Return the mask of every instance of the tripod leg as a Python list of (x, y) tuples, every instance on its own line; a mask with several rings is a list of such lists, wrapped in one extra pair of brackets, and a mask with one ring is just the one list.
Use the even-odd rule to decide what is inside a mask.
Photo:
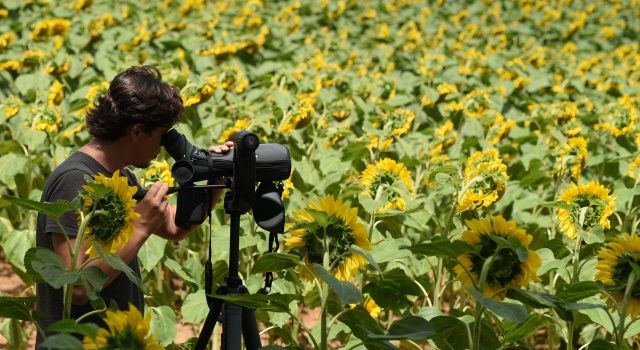
[(242, 330), (245, 346), (249, 350), (253, 350), (260, 349), (262, 346), (254, 310), (249, 308), (242, 308)]
[(223, 350), (237, 350), (241, 349), (241, 336), (243, 320), (242, 306), (228, 302), (224, 304), (223, 318), (224, 316), (223, 332), (222, 336)]
[(222, 299), (213, 299), (212, 306), (208, 314), (196, 344), (195, 350), (204, 350), (209, 342), (214, 328), (217, 320), (222, 309), (224, 303)]

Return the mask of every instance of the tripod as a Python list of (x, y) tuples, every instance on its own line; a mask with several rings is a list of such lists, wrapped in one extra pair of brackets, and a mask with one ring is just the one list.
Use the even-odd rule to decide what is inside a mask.
[[(210, 296), (213, 278), (212, 273), (211, 252), (205, 267), (205, 289), (207, 296), (207, 303), (210, 309), (195, 347), (196, 350), (204, 350), (209, 341), (220, 314), (222, 313), (222, 322), (224, 326), (222, 336), (222, 350), (229, 350), (241, 349), (241, 333), (247, 349), (251, 350), (262, 348), (254, 310)], [(230, 208), (229, 203), (231, 199), (230, 192), (225, 194), (225, 212), (230, 215), (231, 223), (230, 229), (229, 272), (225, 285), (221, 286), (215, 293), (219, 295), (230, 295), (249, 294), (239, 277), (238, 272), (239, 248), (239, 229), (241, 212)]]

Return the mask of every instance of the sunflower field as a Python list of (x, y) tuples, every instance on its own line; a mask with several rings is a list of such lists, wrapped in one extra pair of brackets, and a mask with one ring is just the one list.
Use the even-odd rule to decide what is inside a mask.
[[(64, 211), (84, 209), (71, 202), (39, 203), (45, 181), (55, 167), (90, 139), (83, 118), (117, 73), (135, 65), (155, 65), (164, 79), (180, 89), (186, 109), (177, 128), (195, 145), (206, 147), (230, 140), (239, 130), (252, 130), (263, 143), (285, 144), (292, 153), (292, 174), (282, 185), (287, 224), (277, 252), (269, 253), (269, 234), (259, 228), (251, 215), (241, 216), (239, 276), (252, 294), (265, 286), (265, 273), (273, 276), (270, 293), (227, 297), (228, 301), (255, 309), (263, 345), (275, 349), (640, 349), (640, 186), (640, 0), (418, 1), (414, 0), (214, 1), (1, 0), (0, 13), (0, 278), (18, 280), (18, 288), (0, 289), (0, 348), (21, 349), (32, 347), (36, 332), (35, 283), (40, 280), (68, 291), (75, 284), (95, 286), (92, 301), (110, 329), (66, 319), (57, 324), (45, 344), (51, 349), (116, 349), (118, 344), (134, 344), (136, 349), (192, 349), (208, 311), (203, 281), (211, 231), (214, 292), (228, 273), (230, 222), (219, 202), (211, 221), (177, 244), (152, 235), (138, 253), (143, 278), (131, 277), (145, 293), (145, 310), (115, 310), (99, 301), (100, 277), (63, 264), (58, 256), (34, 245), (37, 212), (57, 217)], [(161, 180), (173, 185), (170, 170), (173, 160), (164, 150), (148, 169), (132, 169), (145, 187)], [(115, 189), (116, 175), (96, 178), (84, 195), (85, 207), (117, 192), (126, 204), (133, 192)], [(123, 263), (114, 254), (122, 242), (114, 241), (93, 251), (115, 267)], [(216, 328), (210, 347), (220, 348), (220, 326)], [(123, 226), (138, 214), (120, 212)]]

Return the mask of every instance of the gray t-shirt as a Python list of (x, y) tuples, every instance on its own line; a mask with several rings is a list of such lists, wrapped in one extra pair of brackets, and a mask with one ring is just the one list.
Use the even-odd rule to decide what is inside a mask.
[[(100, 172), (106, 176), (113, 176), (110, 172), (88, 154), (79, 151), (74, 153), (56, 168), (47, 180), (40, 201), (53, 202), (60, 199), (71, 201), (77, 197), (86, 181), (85, 177), (92, 177)], [(143, 293), (129, 280), (125, 274), (121, 273), (107, 286), (99, 293), (108, 306), (114, 301), (121, 310), (128, 310), (128, 303), (134, 304), (142, 313), (144, 305)], [(63, 307), (63, 288), (56, 289), (45, 283), (37, 283), (37, 308), (45, 317), (39, 322), (44, 331), (51, 324), (62, 319)], [(62, 233), (63, 231), (53, 219), (42, 214), (38, 214), (36, 233), (36, 245), (53, 250), (51, 233)], [(78, 216), (71, 211), (62, 215), (60, 222), (70, 236), (76, 237), (78, 228)], [(75, 319), (94, 309), (88, 301), (84, 306), (72, 305), (71, 312), (71, 317)], [(131, 171), (124, 169), (121, 173), (128, 178), (129, 185), (140, 187), (136, 178)], [(138, 261), (136, 256), (129, 265), (136, 275), (141, 276)], [(84, 320), (103, 326), (105, 325), (97, 315), (93, 315)], [(38, 342), (43, 340), (38, 338)]]

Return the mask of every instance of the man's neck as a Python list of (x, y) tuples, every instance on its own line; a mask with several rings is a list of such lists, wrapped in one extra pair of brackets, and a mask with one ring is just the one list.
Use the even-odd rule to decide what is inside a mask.
[(92, 141), (80, 148), (80, 151), (87, 154), (93, 158), (105, 168), (112, 173), (119, 169), (121, 169), (128, 165), (126, 158), (126, 154), (132, 150), (125, 150), (125, 146), (118, 142), (104, 142), (93, 139)]

